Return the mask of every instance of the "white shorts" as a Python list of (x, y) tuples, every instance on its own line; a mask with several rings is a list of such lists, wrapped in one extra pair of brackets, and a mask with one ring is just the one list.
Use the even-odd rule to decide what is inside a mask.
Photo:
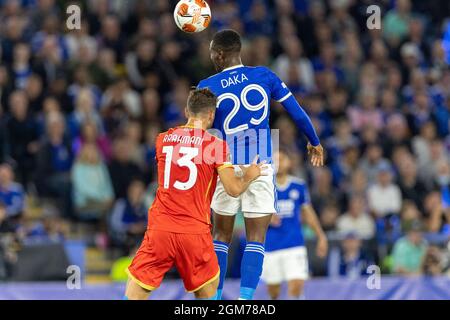
[(267, 284), (280, 284), (285, 281), (296, 280), (304, 280), (308, 279), (309, 273), (307, 254), (306, 247), (302, 246), (300, 247), (296, 247), (268, 252), (265, 253), (263, 268), (261, 279)]
[[(238, 197), (232, 197), (227, 194), (219, 178), (212, 201), (211, 208), (218, 214), (232, 216), (241, 211), (246, 218), (257, 218), (271, 214), (276, 213), (276, 194), (274, 180), (274, 169), (270, 166), (264, 172), (268, 175), (261, 176), (251, 183), (246, 191)], [(237, 175), (242, 172), (238, 166), (234, 166)]]

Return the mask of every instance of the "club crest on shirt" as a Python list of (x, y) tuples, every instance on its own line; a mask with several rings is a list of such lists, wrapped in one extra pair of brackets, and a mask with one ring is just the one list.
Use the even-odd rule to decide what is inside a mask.
[(299, 198), (299, 192), (296, 190), (291, 190), (289, 193), (289, 198), (290, 198), (295, 200)]

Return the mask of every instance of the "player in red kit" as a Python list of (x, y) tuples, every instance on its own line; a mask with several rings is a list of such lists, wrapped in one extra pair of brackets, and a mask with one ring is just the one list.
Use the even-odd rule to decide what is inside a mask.
[(129, 276), (125, 299), (147, 299), (150, 292), (158, 288), (165, 274), (175, 265), (188, 292), (194, 292), (196, 298), (206, 299), (213, 298), (216, 292), (220, 272), (211, 234), (210, 206), (218, 175), (228, 193), (235, 198), (245, 191), (251, 182), (260, 176), (264, 163), (256, 164), (256, 159), (250, 167), (242, 168), (244, 173), (241, 177), (237, 177), (229, 160), (227, 143), (205, 131), (213, 124), (217, 99), (209, 89), (191, 90), (187, 103), (186, 114), (188, 121), (186, 125), (170, 129), (158, 135), (156, 143), (156, 155), (158, 174), (158, 188), (154, 202), (149, 210), (148, 227), (141, 245), (127, 271)]

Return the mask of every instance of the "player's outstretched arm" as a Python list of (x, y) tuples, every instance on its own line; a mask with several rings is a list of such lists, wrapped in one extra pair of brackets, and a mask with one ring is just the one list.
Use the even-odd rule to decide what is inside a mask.
[(251, 165), (247, 167), (241, 167), (243, 174), (241, 177), (236, 176), (233, 167), (228, 167), (221, 170), (218, 173), (221, 181), (227, 194), (233, 197), (237, 197), (241, 194), (247, 189), (251, 182), (258, 178), (259, 176), (263, 175), (262, 170), (263, 166), (265, 166), (265, 161), (258, 164), (257, 163), (258, 156), (256, 156)]

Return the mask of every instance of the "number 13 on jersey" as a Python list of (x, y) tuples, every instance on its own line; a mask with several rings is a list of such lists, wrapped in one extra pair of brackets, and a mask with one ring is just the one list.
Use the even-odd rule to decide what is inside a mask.
[(164, 188), (167, 189), (170, 187), (170, 178), (171, 174), (172, 166), (183, 167), (187, 167), (189, 170), (189, 176), (186, 182), (182, 182), (177, 180), (173, 183), (173, 187), (179, 190), (188, 190), (193, 187), (197, 179), (198, 170), (193, 160), (199, 153), (199, 149), (191, 147), (179, 147), (179, 153), (184, 155), (177, 160), (178, 161), (173, 162), (173, 156), (174, 146), (165, 146), (162, 148), (162, 152), (166, 155), (165, 161), (164, 174)]

